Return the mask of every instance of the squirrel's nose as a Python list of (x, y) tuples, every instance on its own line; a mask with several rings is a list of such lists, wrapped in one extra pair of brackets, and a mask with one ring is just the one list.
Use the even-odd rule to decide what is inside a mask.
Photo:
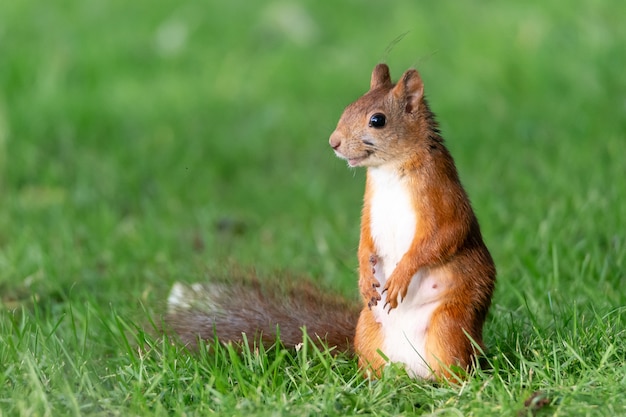
[(334, 149), (332, 150), (336, 150), (340, 147), (341, 143), (341, 139), (336, 132), (333, 132), (333, 134), (331, 134), (329, 141), (330, 146)]

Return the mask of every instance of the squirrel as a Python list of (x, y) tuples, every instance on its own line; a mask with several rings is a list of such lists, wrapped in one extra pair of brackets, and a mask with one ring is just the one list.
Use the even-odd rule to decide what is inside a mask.
[(360, 308), (305, 284), (282, 291), (266, 290), (254, 279), (251, 284), (195, 284), (191, 286), (176, 283), (168, 299), (169, 310), (166, 321), (184, 342), (194, 346), (198, 338), (242, 342), (242, 333), (264, 342), (273, 342), (278, 336), (285, 347), (293, 347), (302, 341), (301, 327), (328, 345), (356, 353), (363, 372), (377, 378), (388, 362), (401, 363), (411, 377), (430, 379), (448, 378), (472, 367), (483, 348), (482, 331), (494, 289), (496, 273), (495, 265), (482, 237), (477, 219), (459, 179), (452, 156), (444, 145), (437, 122), (426, 101), (422, 79), (415, 69), (408, 69), (395, 85), (391, 80), (387, 64), (377, 64), (372, 73), (369, 91), (345, 109), (328, 142), (336, 155), (346, 161), (350, 167), (367, 167), (358, 256), (359, 290), (363, 303)]

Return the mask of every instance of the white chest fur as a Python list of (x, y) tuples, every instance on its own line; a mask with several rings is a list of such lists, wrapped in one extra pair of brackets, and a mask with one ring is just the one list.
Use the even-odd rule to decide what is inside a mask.
[(417, 225), (417, 217), (411, 200), (411, 196), (406, 185), (393, 170), (384, 168), (370, 168), (370, 178), (372, 182), (373, 190), (370, 210), (371, 218), (371, 231), (380, 263), (377, 268), (381, 273), (377, 276), (382, 286), (394, 270), (396, 265), (410, 246), (414, 237)]
[[(384, 342), (381, 350), (393, 362), (404, 363), (410, 375), (425, 377), (429, 376), (430, 372), (425, 362), (428, 358), (425, 348), (428, 326), (432, 313), (439, 304), (438, 297), (442, 290), (437, 274), (425, 268), (416, 272), (412, 279), (407, 295), (396, 308), (389, 312), (384, 307), (386, 294), (382, 294), (382, 299), (372, 310), (377, 321), (382, 324), (382, 330), (384, 334)], [(371, 219), (371, 232), (378, 257), (375, 276), (379, 281), (382, 289), (399, 262), (410, 247), (418, 227), (418, 218), (408, 186), (393, 170), (386, 168), (369, 168), (369, 175), (373, 190), (370, 209)]]

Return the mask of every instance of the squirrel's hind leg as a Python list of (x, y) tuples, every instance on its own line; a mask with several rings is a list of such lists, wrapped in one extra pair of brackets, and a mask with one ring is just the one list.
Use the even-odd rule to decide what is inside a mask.
[(354, 342), (355, 351), (359, 359), (359, 364), (365, 374), (370, 377), (379, 377), (386, 362), (380, 352), (383, 347), (383, 335), (380, 323), (376, 322), (374, 315), (369, 307), (364, 307), (359, 317)]
[(463, 376), (475, 363), (482, 350), (482, 330), (476, 326), (476, 321), (472, 313), (465, 304), (445, 304), (434, 310), (429, 327), (426, 342), (426, 348), (429, 366), (437, 378), (456, 379)]

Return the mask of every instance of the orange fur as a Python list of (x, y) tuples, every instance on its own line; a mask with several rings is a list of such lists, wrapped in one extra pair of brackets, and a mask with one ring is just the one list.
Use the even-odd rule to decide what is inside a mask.
[(381, 299), (378, 289), (380, 284), (374, 275), (374, 269), (377, 261), (374, 243), (371, 235), (370, 228), (371, 221), (369, 201), (370, 201), (369, 195), (371, 188), (369, 181), (366, 183), (365, 202), (362, 212), (361, 223), (361, 235), (358, 252), (359, 268), (359, 289), (366, 306), (369, 307)]
[(363, 308), (358, 320), (354, 341), (355, 351), (359, 358), (359, 364), (366, 373), (372, 376), (379, 376), (382, 369), (386, 363), (380, 353), (379, 350), (383, 343), (383, 335), (381, 332), (381, 326), (375, 319), (370, 308), (367, 306)]

